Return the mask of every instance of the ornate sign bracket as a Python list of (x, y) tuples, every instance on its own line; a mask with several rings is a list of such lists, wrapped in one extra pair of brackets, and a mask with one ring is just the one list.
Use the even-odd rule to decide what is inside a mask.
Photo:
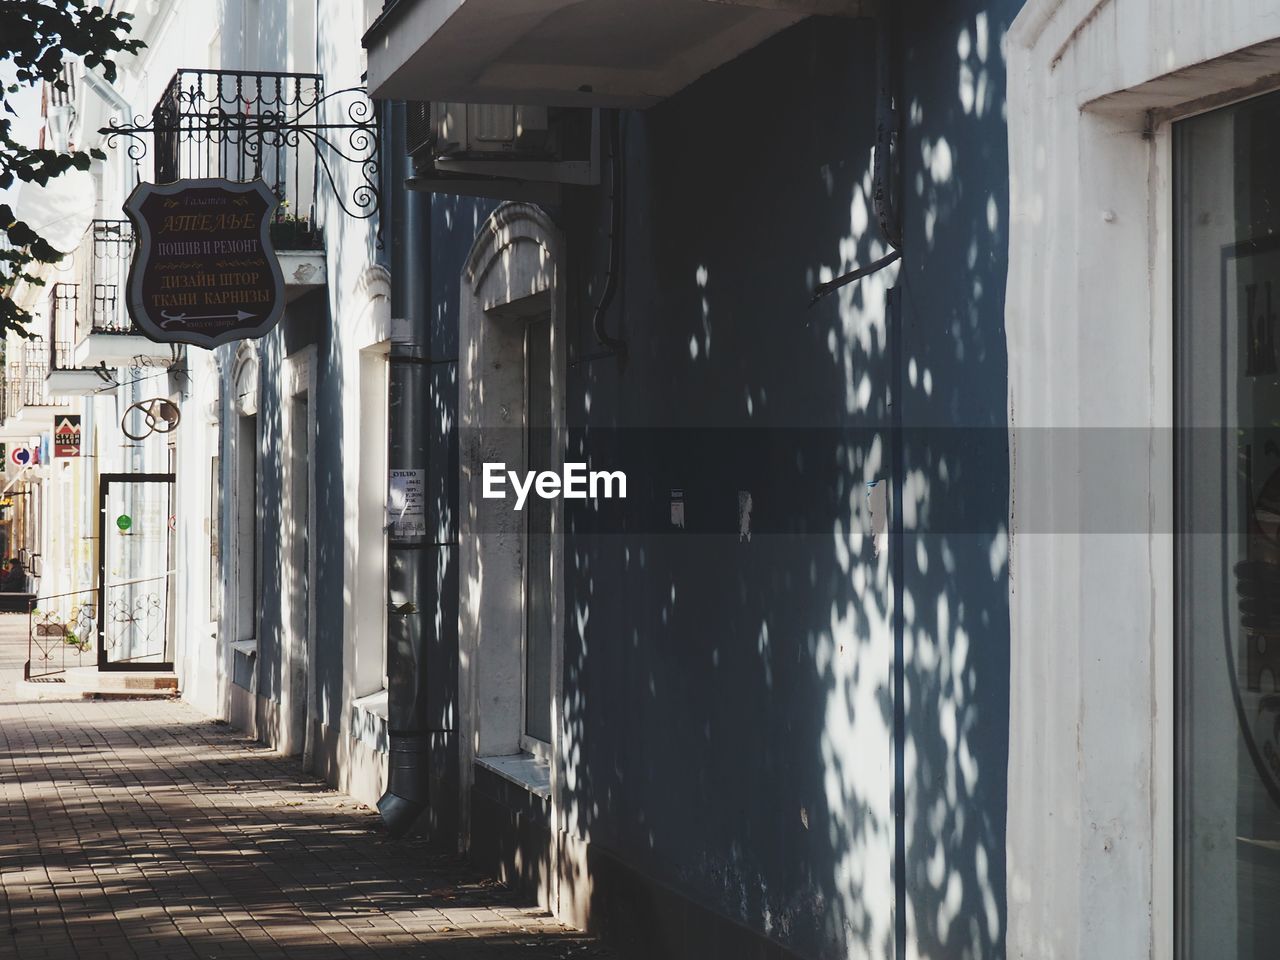
[(128, 157), (136, 163), (146, 157), (150, 138), (157, 184), (188, 178), (263, 179), (281, 199), (284, 220), (314, 229), (317, 185), (326, 181), (341, 211), (355, 219), (373, 219), (381, 210), (379, 113), (363, 87), (350, 87), (325, 94), (319, 74), (201, 70), (178, 70), (153, 110), (150, 123), (141, 115), (128, 124), (115, 120), (99, 131), (113, 148), (123, 136)]

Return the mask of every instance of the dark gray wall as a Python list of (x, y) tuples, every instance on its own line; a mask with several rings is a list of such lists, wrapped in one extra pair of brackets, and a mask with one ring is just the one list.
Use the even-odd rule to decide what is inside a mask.
[[(281, 695), (282, 642), (288, 627), (283, 621), (282, 597), (290, 585), (283, 582), (282, 531), (288, 509), (283, 489), (286, 448), (282, 442), (284, 365), (284, 358), (312, 344), (317, 347), (316, 396), (307, 399), (316, 409), (317, 434), (310, 446), (316, 477), (315, 529), (309, 532), (316, 542), (315, 619), (317, 689), (321, 721), (336, 730), (342, 709), (344, 564), (342, 459), (344, 455), (341, 396), (342, 373), (323, 290), (308, 295), (288, 305), (280, 326), (260, 342), (261, 373), (259, 424), (263, 444), (259, 476), (259, 521), (262, 530), (261, 587), (257, 658), (257, 693), (278, 703)], [(231, 551), (223, 549), (223, 564), (231, 563)], [(232, 461), (224, 449), (222, 461), (224, 468)], [(234, 518), (223, 517), (226, 530)]]
[[(833, 524), (857, 527), (849, 506), (860, 480), (833, 467), (839, 458), (864, 456), (887, 417), (889, 366), (882, 342), (855, 354), (856, 371), (846, 370), (844, 322), (835, 300), (809, 311), (806, 306), (822, 265), (840, 266), (855, 187), (866, 184), (874, 127), (874, 27), (869, 21), (818, 21), (791, 30), (645, 113), (626, 116), (626, 242), (619, 300), (609, 319), (630, 344), (626, 363), (601, 358), (572, 367), (568, 410), (575, 437), (595, 464), (625, 463), (635, 485), (628, 503), (605, 518), (574, 510), (566, 550), (567, 608), (588, 621), (583, 635), (571, 622), (565, 652), (566, 719), (583, 749), (576, 830), (658, 881), (809, 956), (842, 956), (848, 934), (877, 956), (889, 945), (870, 942), (872, 933), (837, 878), (838, 862), (869, 833), (891, 831), (852, 793), (831, 806), (826, 778), (858, 758), (833, 755), (826, 733), (829, 700), (838, 695), (834, 664), (818, 655), (831, 645), (832, 613), (852, 620), (853, 657), (877, 658), (864, 667), (887, 678), (889, 664), (882, 632), (878, 656), (870, 653), (872, 621), (887, 610), (888, 594), (871, 589), (859, 595), (833, 544)], [(593, 234), (599, 215), (586, 204), (567, 212), (575, 280), (578, 357), (597, 351), (587, 324), (605, 244)], [(873, 382), (867, 411), (849, 414), (849, 374)], [(739, 491), (752, 495), (754, 538), (743, 543), (736, 532)], [(672, 488), (683, 491), (687, 526), (676, 531), (669, 520)], [(873, 718), (852, 718), (858, 725), (888, 728), (888, 697)], [(853, 564), (874, 565), (869, 542)]]
[[(599, 464), (625, 464), (633, 485), (627, 505), (568, 512), (565, 714), (582, 754), (577, 769), (576, 830), (645, 874), (811, 957), (843, 956), (847, 937), (879, 956), (893, 945), (873, 938), (860, 904), (893, 880), (868, 876), (865, 892), (840, 880), (840, 860), (886, 826), (856, 789), (831, 791), (862, 758), (842, 755), (828, 714), (848, 679), (821, 651), (832, 646), (833, 620), (849, 623), (854, 669), (886, 674), (882, 645), (871, 648), (873, 624), (889, 613), (890, 591), (856, 587), (851, 569), (875, 567), (872, 546), (847, 557), (831, 531), (859, 528), (850, 502), (863, 495), (860, 465), (880, 444), (887, 477), (892, 440), (923, 487), (915, 526), (898, 540), (908, 703), (906, 730), (915, 764), (906, 770), (905, 895), (919, 947), (930, 956), (1000, 955), (1004, 928), (1004, 828), (1008, 661), (1007, 572), (1003, 562), (1007, 475), (1003, 301), (1007, 179), (1000, 38), (1016, 4), (986, 8), (986, 62), (978, 61), (978, 6), (917, 4), (906, 13), (906, 231), (899, 343), (859, 338), (848, 316), (879, 288), (870, 282), (805, 309), (821, 268), (867, 264), (878, 232), (868, 196), (874, 128), (875, 32), (871, 21), (808, 20), (647, 112), (626, 115), (626, 226), (621, 287), (608, 321), (630, 345), (626, 361), (600, 356), (588, 325), (604, 268), (607, 191), (569, 199), (562, 213), (570, 255), (570, 446)], [(755, 535), (749, 544), (737, 537), (738, 491), (753, 494)], [(671, 488), (683, 489), (688, 526), (676, 532), (669, 525)], [(886, 688), (871, 722), (893, 726), (892, 702)], [(983, 113), (963, 108), (967, 82), (984, 91)], [(957, 884), (963, 896), (953, 920), (942, 899)], [(860, 195), (871, 225), (855, 230)]]
[[(1009, 590), (1006, 541), (1008, 503), (1007, 368), (1004, 316), (1009, 204), (1004, 65), (1000, 44), (1022, 0), (914, 4), (907, 11), (906, 100), (919, 105), (907, 127), (907, 209), (904, 268), (902, 272), (904, 356), (932, 373), (932, 390), (905, 390), (906, 469), (920, 472), (929, 485), (921, 536), (904, 541), (905, 588), (914, 600), (914, 615), (907, 626), (921, 637), (918, 655), (906, 666), (911, 708), (906, 729), (918, 759), (914, 776), (908, 780), (907, 875), (914, 926), (922, 956), (1003, 955), (1008, 701)], [(943, 908), (953, 876), (960, 879), (961, 903)], [(985, 61), (979, 40), (986, 30)]]
[(480, 227), (497, 204), (492, 201), (433, 194), (431, 205), (430, 250), (431, 301), (428, 429), (427, 554), (426, 569), (434, 572), (429, 588), (428, 608), (435, 612), (423, 621), (426, 668), (428, 727), (433, 733), (429, 789), (430, 807), (420, 826), (434, 845), (453, 851), (457, 850), (458, 744), (455, 736), (458, 716), (458, 497), (459, 471), (458, 448), (458, 321), (462, 268)]
[[(626, 171), (623, 269), (608, 325), (627, 339), (627, 358), (602, 355), (589, 324), (606, 266), (608, 191), (570, 191), (555, 215), (567, 239), (570, 453), (629, 472), (629, 501), (567, 510), (564, 717), (577, 748), (572, 828), (610, 861), (810, 958), (891, 954), (902, 934), (866, 917), (865, 905), (897, 896), (923, 956), (997, 956), (1005, 950), (1004, 852), (1008, 692), (1006, 350), (1002, 323), (1008, 202), (1002, 37), (1019, 1), (905, 5), (905, 252), (896, 289), (901, 306), (888, 332), (863, 330), (858, 311), (883, 299), (883, 276), (807, 308), (814, 282), (875, 258), (870, 162), (875, 125), (875, 29), (871, 21), (808, 20), (647, 112), (624, 114)], [(437, 543), (436, 677), (456, 677), (457, 321), (461, 264), (493, 203), (438, 196), (432, 203), (433, 365), (432, 529)], [(840, 724), (885, 729), (882, 755), (901, 769), (903, 873), (843, 880), (842, 864), (867, 839), (894, 833), (881, 799), (862, 795)], [(858, 549), (846, 533), (864, 527), (865, 480), (890, 478), (895, 456), (910, 477), (910, 526), (889, 544), (894, 576), (882, 588), (856, 575), (879, 565), (869, 538)], [(842, 717), (852, 677), (888, 678), (893, 667), (883, 625), (896, 604), (906, 692), (902, 736), (891, 742), (895, 708), (887, 681), (864, 717)], [(434, 693), (433, 721), (448, 726), (453, 700), (447, 681)], [(753, 495), (753, 537), (738, 537), (739, 492)], [(671, 489), (683, 490), (686, 528), (670, 526)], [(633, 904), (632, 929), (664, 920)], [(341, 622), (336, 607), (320, 624)]]

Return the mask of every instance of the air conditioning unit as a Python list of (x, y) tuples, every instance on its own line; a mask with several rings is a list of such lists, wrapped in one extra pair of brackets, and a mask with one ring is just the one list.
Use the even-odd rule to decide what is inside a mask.
[(426, 153), (434, 142), (434, 132), (432, 124), (432, 103), (421, 101), (412, 101), (405, 104), (406, 114), (406, 137), (407, 151), (411, 157)]
[(542, 106), (419, 102), (406, 104), (406, 143), (416, 175), (407, 182), (410, 189), (506, 199), (549, 199), (561, 185), (597, 185), (600, 181), (600, 133), (598, 111), (590, 108), (559, 108)]
[(555, 160), (555, 139), (549, 125), (549, 111), (547, 107), (482, 104), (442, 103), (435, 105), (433, 124), (437, 157), (463, 158), (467, 157), (492, 158), (496, 155)]

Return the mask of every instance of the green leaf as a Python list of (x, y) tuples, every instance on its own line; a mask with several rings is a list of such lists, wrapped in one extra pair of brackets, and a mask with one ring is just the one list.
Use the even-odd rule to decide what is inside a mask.
[[(12, 81), (0, 86), (0, 189), (12, 188), (18, 181), (43, 185), (71, 169), (88, 170), (93, 160), (105, 160), (103, 151), (96, 147), (69, 154), (50, 149), (30, 148), (11, 138), (12, 121), (7, 118), (18, 114), (9, 97), (28, 87), (43, 83), (53, 90), (64, 91), (70, 89), (63, 71), (64, 63), (79, 57), (86, 67), (99, 70), (109, 82), (117, 77), (116, 55), (134, 55), (146, 45), (132, 36), (131, 14), (109, 12), (110, 6), (91, 0), (0, 0), (0, 60), (10, 65)], [(17, 222), (10, 207), (0, 204), (0, 228), (14, 249), (0, 257), (5, 272), (0, 278), (0, 287), (22, 280), (35, 284), (44, 283), (28, 266), (58, 262), (64, 257), (25, 223)], [(0, 292), (0, 345), (7, 330), (25, 338), (35, 335), (27, 328), (37, 320)]]

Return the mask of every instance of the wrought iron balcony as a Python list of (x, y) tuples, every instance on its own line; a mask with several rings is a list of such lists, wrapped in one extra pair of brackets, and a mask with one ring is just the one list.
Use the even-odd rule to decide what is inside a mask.
[(126, 138), (128, 157), (139, 162), (152, 146), (155, 180), (161, 184), (188, 178), (222, 177), (240, 182), (261, 177), (282, 201), (272, 232), (278, 250), (320, 250), (323, 246), (316, 228), (317, 186), (323, 179), (331, 188), (331, 199), (348, 215), (357, 219), (375, 218), (381, 205), (379, 171), (380, 145), (377, 111), (362, 86), (325, 92), (321, 75), (309, 73), (183, 69), (176, 71), (153, 110), (148, 124), (143, 116), (124, 123), (115, 120), (101, 130), (109, 147)]
[(5, 426), (32, 426), (32, 433), (52, 426), (45, 422), (39, 418), (50, 409), (69, 406), (70, 401), (65, 397), (51, 395), (46, 389), (46, 380), (50, 365), (50, 346), (45, 340), (37, 339), (10, 345), (7, 352), (9, 357), (5, 375)]
[(14, 250), (6, 232), (0, 231), (0, 292), (8, 292), (11, 283), (11, 279), (15, 272), (10, 260), (5, 256)]
[(134, 243), (132, 227), (128, 220), (95, 220), (73, 255), (71, 280), (53, 284), (50, 296), (50, 329), (48, 342), (54, 345), (49, 372), (49, 389), (60, 395), (83, 394), (102, 387), (108, 380), (104, 367), (149, 365), (157, 361), (170, 362), (175, 358), (171, 347), (150, 342), (134, 326), (125, 306), (125, 292)]
[(321, 245), (314, 230), (317, 164), (325, 162), (316, 149), (317, 141), (299, 130), (299, 123), (317, 110), (324, 97), (322, 76), (316, 74), (182, 69), (177, 71), (152, 113), (155, 142), (154, 171), (159, 184), (187, 178), (220, 177), (240, 181), (261, 177), (281, 200), (276, 226), (283, 249), (309, 249)]
[(55, 284), (53, 299), (55, 331), (51, 341), (77, 345), (92, 333), (128, 334), (136, 332), (125, 308), (124, 292), (133, 251), (134, 238), (131, 223), (126, 220), (94, 220), (73, 257), (74, 282)]

